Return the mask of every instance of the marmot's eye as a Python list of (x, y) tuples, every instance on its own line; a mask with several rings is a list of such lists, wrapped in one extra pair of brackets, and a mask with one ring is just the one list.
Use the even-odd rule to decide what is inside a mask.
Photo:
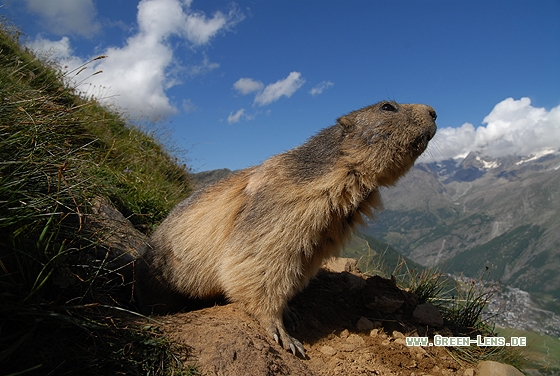
[(389, 103), (386, 103), (382, 105), (381, 109), (384, 111), (397, 112), (397, 110), (393, 105)]

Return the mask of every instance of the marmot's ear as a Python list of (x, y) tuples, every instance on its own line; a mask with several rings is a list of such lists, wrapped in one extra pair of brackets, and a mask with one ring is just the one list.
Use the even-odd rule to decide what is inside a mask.
[(341, 117), (336, 121), (346, 129), (348, 129), (354, 126), (354, 120), (347, 115)]

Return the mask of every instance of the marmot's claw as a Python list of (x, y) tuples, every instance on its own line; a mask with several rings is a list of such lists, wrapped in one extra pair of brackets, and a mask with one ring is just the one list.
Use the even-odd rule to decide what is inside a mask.
[(291, 338), (291, 343), (289, 343), (289, 347), (294, 355), (297, 356), (299, 352), (300, 356), (305, 359), (306, 357), (305, 349), (304, 349), (303, 345), (299, 341), (294, 338)]
[(303, 358), (307, 358), (304, 347), (303, 346), (301, 343), (298, 343), (297, 346), (296, 346), (299, 352)]
[(284, 349), (291, 352), (296, 356), (301, 355), (302, 358), (306, 358), (305, 350), (301, 342), (291, 336), (286, 332), (284, 328), (280, 327), (281, 328), (272, 326), (270, 329), (269, 333), (276, 343), (280, 344)]

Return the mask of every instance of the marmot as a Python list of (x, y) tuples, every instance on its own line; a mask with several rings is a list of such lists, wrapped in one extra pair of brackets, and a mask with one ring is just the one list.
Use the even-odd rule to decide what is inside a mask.
[(161, 312), (181, 308), (176, 299), (182, 297), (205, 298), (224, 295), (229, 301), (240, 303), (248, 313), (254, 316), (268, 333), (287, 350), (306, 356), (302, 344), (286, 332), (281, 316), (289, 299), (306, 286), (325, 260), (337, 255), (357, 225), (363, 224), (363, 217), (382, 207), (378, 189), (382, 186), (392, 185), (411, 168), (418, 156), (423, 153), (436, 131), (436, 112), (429, 106), (418, 104), (400, 104), (390, 101), (384, 101), (341, 116), (334, 125), (323, 130), (300, 146), (270, 158), (260, 165), (242, 170), (195, 193), (175, 207), (152, 235), (140, 263), (137, 291), (140, 304), (148, 312)]

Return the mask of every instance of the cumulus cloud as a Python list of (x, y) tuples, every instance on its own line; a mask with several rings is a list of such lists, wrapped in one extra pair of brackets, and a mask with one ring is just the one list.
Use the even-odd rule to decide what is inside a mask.
[(262, 106), (267, 105), (276, 101), (284, 96), (289, 98), (293, 94), (305, 83), (305, 80), (301, 78), (301, 72), (292, 72), (284, 79), (278, 80), (277, 82), (267, 85), (262, 92), (258, 93), (255, 98), (255, 104)]
[(245, 95), (256, 91), (259, 92), (264, 88), (264, 84), (262, 82), (254, 80), (250, 78), (242, 78), (237, 81), (233, 85), (235, 89), (243, 95)]
[(475, 128), (472, 124), (466, 123), (457, 128), (440, 128), (431, 144), (429, 155), (425, 155), (421, 158), (427, 162), (431, 161), (465, 157), (470, 151), (477, 151), (489, 156), (496, 157), (511, 155), (527, 156), (534, 155), (547, 149), (556, 150), (560, 149), (560, 105), (549, 110), (533, 107), (529, 98), (524, 97), (518, 100), (508, 98), (497, 104), (490, 113), (483, 120), (483, 125)]
[[(86, 70), (80, 72), (80, 77), (76, 77), (74, 81), (83, 83), (79, 89), (105, 102), (126, 110), (134, 117), (160, 118), (180, 111), (169, 99), (165, 91), (182, 82), (178, 74), (185, 73), (191, 76), (205, 73), (217, 68), (219, 64), (210, 62), (205, 55), (201, 63), (182, 68), (167, 40), (171, 37), (183, 38), (192, 48), (207, 44), (219, 34), (229, 30), (244, 18), (234, 7), (227, 14), (219, 11), (208, 17), (203, 13), (190, 9), (192, 1), (170, 0), (142, 0), (138, 5), (137, 21), (138, 25), (138, 33), (128, 38), (124, 46), (107, 48), (103, 53), (107, 58), (90, 62)], [(69, 40), (63, 38), (58, 44), (65, 50), (66, 58), (63, 62), (69, 69), (82, 60), (72, 56), (70, 47), (63, 44)], [(46, 47), (54, 47), (44, 40), (37, 40), (30, 45), (35, 48), (41, 43)], [(104, 73), (93, 75), (100, 71)]]
[(245, 110), (243, 107), (236, 112), (235, 113), (231, 112), (227, 119), (227, 120), (229, 124), (236, 123), (240, 121), (241, 117), (245, 115)]
[[(262, 82), (251, 78), (241, 78), (235, 82), (233, 86), (235, 90), (244, 95), (255, 93), (253, 105), (264, 106), (272, 103), (278, 100), (282, 97), (291, 97), (305, 82), (300, 72), (291, 72), (287, 77), (265, 86)], [(245, 109), (241, 109), (234, 113), (232, 111), (228, 117), (228, 124), (239, 122), (243, 118), (247, 120), (254, 119), (257, 114), (247, 115)]]
[(322, 94), (323, 91), (334, 85), (334, 83), (330, 81), (325, 81), (321, 82), (312, 88), (309, 92), (312, 96), (316, 96), (317, 95)]
[(77, 34), (85, 37), (89, 37), (100, 31), (100, 25), (95, 19), (97, 11), (92, 0), (25, 0), (28, 9), (33, 12), (39, 15), (45, 23), (47, 28), (52, 32), (59, 35), (68, 34)]
[(41, 36), (39, 36), (34, 40), (26, 45), (34, 51), (40, 51), (46, 57), (51, 58), (57, 60), (68, 60), (73, 58), (72, 54), (73, 54), (70, 41), (68, 37), (64, 36), (60, 40), (56, 41), (46, 39)]

